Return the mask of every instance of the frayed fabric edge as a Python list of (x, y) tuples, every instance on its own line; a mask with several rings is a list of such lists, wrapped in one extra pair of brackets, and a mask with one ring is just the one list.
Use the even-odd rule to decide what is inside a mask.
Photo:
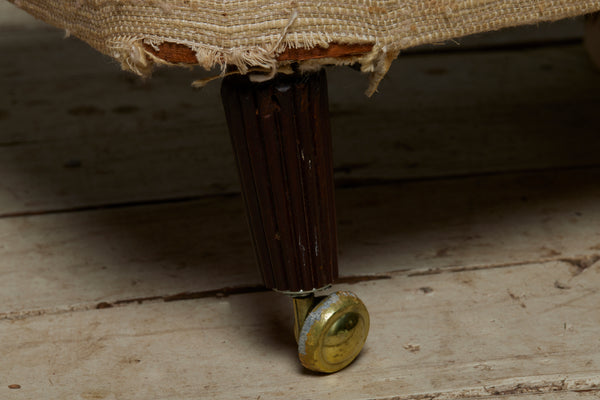
[(369, 83), (365, 93), (369, 97), (376, 93), (378, 86), (389, 70), (393, 61), (399, 56), (400, 50), (389, 51), (385, 47), (373, 46), (373, 49), (368, 53), (358, 56), (338, 58), (324, 58), (308, 60), (304, 61), (299, 64), (299, 70), (305, 72), (315, 71), (325, 66), (331, 65), (338, 66), (359, 64), (361, 72), (369, 75)]
[[(228, 66), (234, 66), (240, 74), (251, 74), (251, 78), (255, 81), (265, 81), (271, 79), (278, 73), (290, 73), (290, 64), (297, 63), (299, 72), (308, 72), (317, 70), (325, 66), (360, 65), (361, 72), (369, 74), (369, 84), (365, 93), (369, 98), (376, 92), (379, 84), (389, 70), (393, 60), (399, 56), (399, 50), (389, 50), (384, 47), (374, 45), (370, 52), (360, 55), (336, 58), (322, 58), (299, 61), (278, 61), (277, 57), (287, 46), (297, 48), (297, 44), (279, 43), (277, 50), (272, 49), (268, 50), (260, 47), (249, 47), (230, 49), (221, 49), (207, 46), (191, 45), (187, 43), (175, 43), (189, 46), (196, 56), (197, 64), (175, 64), (161, 59), (147, 49), (144, 45), (149, 45), (156, 49), (162, 42), (146, 38), (120, 38), (111, 42), (108, 47), (111, 56), (120, 63), (122, 68), (144, 77), (150, 76), (155, 66), (159, 65), (191, 67), (198, 65), (207, 70), (220, 67), (221, 72), (218, 77), (225, 76)], [(314, 46), (326, 47), (328, 43), (310, 43)], [(193, 86), (200, 87), (205, 84), (198, 80)], [(207, 82), (212, 81), (215, 77), (204, 80)]]

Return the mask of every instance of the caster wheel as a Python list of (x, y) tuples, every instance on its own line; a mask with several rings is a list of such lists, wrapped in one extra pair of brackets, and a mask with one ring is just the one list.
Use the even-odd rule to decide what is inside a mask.
[(338, 371), (349, 365), (359, 354), (366, 340), (369, 329), (369, 317), (367, 309), (360, 299), (353, 293), (345, 291), (340, 291), (325, 297), (317, 298), (311, 297), (294, 299), (296, 315), (295, 333), (298, 345), (298, 353), (302, 365), (308, 369), (319, 372), (330, 373)]

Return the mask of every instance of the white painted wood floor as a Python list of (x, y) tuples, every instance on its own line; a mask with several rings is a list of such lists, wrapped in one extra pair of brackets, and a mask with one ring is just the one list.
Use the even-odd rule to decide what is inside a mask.
[(161, 70), (147, 84), (118, 71), (117, 66), (75, 40), (62, 41), (60, 33), (37, 25), (28, 28), (19, 18), (17, 26), (0, 25), (0, 332), (0, 399), (537, 399), (563, 400), (600, 398), (600, 132), (600, 75), (588, 61), (572, 24), (561, 27), (563, 40), (544, 45), (430, 53), (416, 52), (401, 57), (373, 100), (364, 98), (365, 79), (355, 72), (341, 69), (329, 73), (334, 137), (342, 285), (360, 295), (371, 311), (371, 333), (362, 355), (346, 371), (326, 376), (308, 373), (296, 361), (290, 299), (262, 290), (253, 257), (216, 83), (199, 93), (188, 88), (198, 72)]

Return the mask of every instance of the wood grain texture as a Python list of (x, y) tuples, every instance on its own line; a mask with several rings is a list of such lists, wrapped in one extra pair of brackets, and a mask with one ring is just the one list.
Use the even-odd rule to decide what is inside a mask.
[(363, 55), (368, 53), (373, 49), (373, 44), (346, 44), (330, 43), (327, 48), (317, 46), (313, 48), (289, 48), (277, 56), (277, 61), (300, 61), (323, 58), (343, 58)]
[(242, 185), (242, 190), (259, 265), (266, 287), (286, 291), (308, 291), (330, 285), (338, 276), (337, 247), (331, 135), (325, 70), (317, 73), (286, 75), (280, 74), (268, 82), (255, 83), (245, 76), (230, 76), (224, 79), (221, 93)]
[[(493, 269), (418, 276), (393, 275), (391, 279), (361, 283), (347, 287), (357, 293), (369, 308), (371, 315), (371, 333), (361, 356), (342, 373), (320, 376), (304, 372), (296, 361), (289, 299), (274, 293), (262, 293), (166, 303), (151, 303), (0, 322), (3, 338), (0, 347), (3, 358), (0, 368), (3, 385), (0, 392), (12, 399), (41, 398), (112, 398), (145, 399), (279, 399), (292, 393), (299, 399), (502, 399), (521, 394), (541, 395), (544, 399), (571, 399), (576, 392), (595, 395), (600, 387), (600, 355), (598, 343), (598, 305), (600, 301), (600, 264), (596, 263), (580, 273), (573, 273), (571, 265), (559, 262)], [(9, 391), (7, 384), (20, 384), (21, 390)], [(565, 285), (557, 289), (555, 281)]]
[[(142, 298), (192, 297), (231, 292), (230, 288), (254, 288), (262, 283), (253, 253), (241, 197), (233, 196), (209, 198), (193, 201), (80, 212), (0, 219), (0, 318), (64, 312), (73, 309), (92, 309), (103, 303), (118, 304)], [(600, 170), (575, 170), (453, 179), (340, 189), (335, 193), (338, 209), (341, 281), (368, 276), (385, 278), (391, 271), (402, 271), (407, 275), (429, 273), (442, 270), (481, 269), (551, 260), (567, 260), (575, 270), (600, 256)]]
[[(183, 198), (241, 191), (216, 82), (196, 93), (189, 88), (190, 81), (202, 76), (200, 72), (177, 69), (158, 69), (153, 79), (142, 83), (136, 77), (119, 72), (119, 68), (79, 41), (62, 39), (62, 33), (24, 31), (0, 34), (0, 46), (7, 57), (0, 57), (0, 96), (0, 215)], [(600, 148), (595, 121), (600, 101), (600, 78), (580, 45), (533, 48), (508, 51), (407, 55), (391, 71), (377, 96), (367, 100), (363, 94), (365, 82), (358, 72), (341, 68), (333, 70), (329, 77), (335, 175), (338, 185), (537, 169), (597, 165)], [(31, 63), (31, 54), (37, 54), (45, 63)]]
[(197, 64), (198, 62), (194, 51), (188, 46), (181, 44), (165, 42), (157, 46), (152, 46), (148, 44), (144, 44), (145, 50), (151, 53), (158, 58), (167, 62), (176, 64), (180, 63), (187, 64)]

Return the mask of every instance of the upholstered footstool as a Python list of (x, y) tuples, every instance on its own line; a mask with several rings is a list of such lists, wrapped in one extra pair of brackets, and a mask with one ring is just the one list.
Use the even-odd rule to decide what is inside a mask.
[[(325, 296), (321, 293), (334, 283), (338, 275), (336, 226), (332, 158), (325, 65), (350, 65), (369, 75), (367, 95), (371, 96), (401, 50), (424, 44), (441, 42), (462, 36), (513, 26), (556, 20), (600, 11), (600, 0), (296, 0), (280, 1), (258, 0), (10, 0), (15, 4), (35, 16), (66, 31), (120, 62), (123, 68), (141, 75), (149, 75), (155, 65), (202, 66), (222, 78), (222, 97), (237, 163), (257, 260), (266, 287), (292, 296), (296, 321), (294, 330), (301, 362), (307, 368), (322, 372), (335, 372), (350, 364), (361, 350), (370, 329), (367, 308), (352, 292), (340, 291)], [(596, 18), (588, 21), (588, 32), (598, 31)], [(597, 36), (587, 43), (597, 49)], [(195, 87), (207, 84), (206, 80), (195, 82)]]

